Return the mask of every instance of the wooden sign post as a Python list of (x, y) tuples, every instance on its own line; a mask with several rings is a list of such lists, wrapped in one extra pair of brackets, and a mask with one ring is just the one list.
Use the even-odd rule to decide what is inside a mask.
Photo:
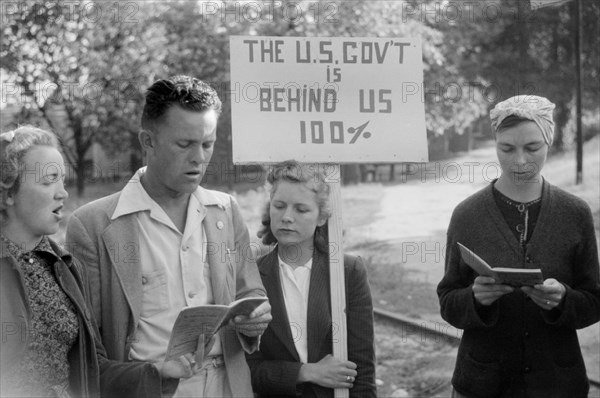
[[(274, 163), (292, 159), (302, 162), (322, 164), (326, 169), (331, 187), (331, 203), (333, 215), (329, 222), (331, 296), (333, 331), (333, 354), (340, 359), (347, 359), (347, 343), (342, 232), (341, 185), (340, 163), (373, 163), (426, 162), (428, 158), (425, 123), (421, 42), (417, 39), (335, 37), (337, 38), (232, 36), (230, 40), (233, 161), (237, 164)], [(335, 389), (335, 397), (348, 397), (348, 389)]]

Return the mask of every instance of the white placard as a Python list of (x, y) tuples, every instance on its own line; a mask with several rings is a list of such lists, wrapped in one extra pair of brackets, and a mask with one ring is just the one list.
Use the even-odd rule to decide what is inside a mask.
[(331, 163), (426, 162), (428, 157), (422, 85), (423, 81), (421, 41), (415, 38), (347, 38), (231, 36), (230, 41), (233, 163), (276, 162), (291, 159), (306, 162)]

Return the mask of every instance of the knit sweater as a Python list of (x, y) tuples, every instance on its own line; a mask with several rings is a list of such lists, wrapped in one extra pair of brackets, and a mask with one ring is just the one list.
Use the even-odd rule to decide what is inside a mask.
[[(545, 182), (540, 213), (533, 235), (523, 250), (509, 228), (495, 202), (491, 184), (460, 203), (453, 212), (447, 235), (445, 274), (437, 289), (443, 318), (453, 326), (464, 329), (452, 381), (454, 388), (466, 397), (586, 397), (589, 385), (576, 331), (600, 320), (600, 290), (598, 254), (592, 215), (589, 206), (582, 200)], [(477, 275), (460, 257), (457, 241), (464, 244), (494, 267), (541, 268), (544, 279), (553, 278), (565, 285), (566, 293), (560, 306), (549, 311), (541, 309), (519, 289), (503, 296), (488, 307), (476, 304), (472, 291), (473, 281)]]

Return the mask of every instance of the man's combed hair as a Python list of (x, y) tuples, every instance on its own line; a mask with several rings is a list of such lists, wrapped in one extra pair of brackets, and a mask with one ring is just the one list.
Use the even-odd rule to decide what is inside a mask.
[(153, 85), (148, 88), (146, 92), (146, 101), (143, 110), (141, 124), (144, 129), (152, 130), (153, 125), (160, 121), (170, 107), (177, 105), (186, 110), (200, 112), (211, 109), (219, 115), (222, 108), (222, 104), (216, 91), (208, 84), (198, 79), (191, 77), (182, 75), (178, 75), (169, 78), (156, 81)]

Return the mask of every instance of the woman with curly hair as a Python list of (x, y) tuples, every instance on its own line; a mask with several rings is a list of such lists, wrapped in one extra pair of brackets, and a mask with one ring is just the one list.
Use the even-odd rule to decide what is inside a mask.
[(64, 215), (63, 208), (68, 195), (63, 182), (66, 170), (56, 137), (50, 132), (30, 126), (24, 126), (0, 135), (1, 174), (0, 189), (1, 196), (0, 209), (2, 229), (0, 235), (0, 318), (2, 329), (0, 344), (0, 396), (41, 397), (68, 397), (111, 396), (161, 397), (161, 376), (182, 377), (191, 375), (191, 369), (184, 368), (187, 361), (173, 361), (163, 365), (159, 373), (158, 366), (142, 363), (123, 363), (107, 360), (103, 346), (99, 342), (96, 324), (88, 308), (86, 281), (81, 264), (49, 236), (57, 232)]
[(270, 198), (263, 220), (263, 227), (259, 234), (265, 244), (275, 244), (272, 251), (257, 260), (262, 280), (271, 304), (273, 319), (262, 337), (259, 350), (248, 357), (254, 391), (261, 397), (273, 396), (284, 397), (332, 397), (335, 388), (347, 388), (351, 397), (376, 397), (372, 300), (365, 267), (360, 257), (344, 255), (348, 341), (348, 361), (343, 361), (332, 356), (332, 342), (335, 332), (331, 317), (329, 255), (327, 232), (327, 221), (331, 213), (329, 205), (329, 188), (323, 168), (318, 165), (301, 164), (291, 161), (273, 166), (266, 180), (271, 186)]

